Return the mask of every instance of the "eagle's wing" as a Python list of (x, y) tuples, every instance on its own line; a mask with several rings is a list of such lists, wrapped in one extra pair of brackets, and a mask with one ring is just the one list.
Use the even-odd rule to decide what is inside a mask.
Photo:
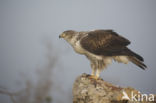
[(147, 66), (143, 63), (144, 59), (139, 55), (127, 48), (126, 46), (130, 44), (130, 41), (114, 32), (115, 31), (109, 30), (97, 30), (89, 32), (88, 31), (88, 35), (81, 39), (80, 43), (83, 48), (88, 51), (92, 53), (97, 55), (112, 56), (128, 56), (128, 57), (133, 63), (137, 65), (143, 69), (147, 68), (145, 67)]
[(120, 36), (115, 32), (111, 30), (97, 30), (89, 32), (87, 36), (83, 38), (82, 38), (80, 42), (82, 47), (86, 50), (97, 55), (111, 55), (109, 56), (117, 54), (123, 50), (129, 43), (130, 45), (130, 41), (126, 39), (121, 36)]
[(139, 55), (135, 53), (126, 47), (126, 46), (130, 44), (130, 41), (127, 39), (119, 35), (115, 32), (112, 30), (97, 30), (93, 31), (87, 33), (89, 34), (85, 37), (81, 39), (80, 43), (83, 48), (88, 51), (92, 53), (97, 55), (114, 56), (118, 56), (122, 55), (129, 56), (133, 56), (142, 61), (143, 61), (143, 58)]

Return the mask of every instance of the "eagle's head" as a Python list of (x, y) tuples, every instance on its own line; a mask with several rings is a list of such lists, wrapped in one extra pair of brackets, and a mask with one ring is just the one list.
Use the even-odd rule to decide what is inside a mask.
[(72, 39), (75, 35), (77, 32), (73, 30), (66, 30), (68, 31), (64, 31), (61, 35), (60, 33), (59, 38), (63, 38), (68, 41)]

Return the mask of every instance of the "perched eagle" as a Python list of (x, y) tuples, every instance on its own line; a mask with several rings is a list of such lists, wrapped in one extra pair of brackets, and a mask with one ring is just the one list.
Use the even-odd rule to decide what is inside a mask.
[(66, 30), (68, 31), (64, 31), (60, 36), (59, 34), (59, 38), (64, 38), (73, 48), (77, 53), (85, 55), (90, 61), (92, 72), (91, 74), (92, 78), (98, 78), (100, 74), (100, 72), (110, 64), (112, 63), (112, 60), (116, 61), (120, 63), (124, 63), (126, 64), (130, 61), (138, 66), (144, 70), (146, 68), (147, 68), (145, 64), (143, 63), (144, 59), (139, 55), (132, 51), (127, 47), (130, 43), (131, 42), (127, 39), (119, 35), (115, 32), (112, 30), (103, 30), (85, 31), (79, 32), (72, 30)]

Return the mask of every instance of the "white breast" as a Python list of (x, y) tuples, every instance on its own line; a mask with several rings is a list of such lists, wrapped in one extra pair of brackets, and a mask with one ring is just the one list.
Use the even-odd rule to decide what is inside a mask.
[[(71, 44), (75, 51), (76, 52), (80, 54), (83, 54), (87, 56), (87, 57), (90, 56), (88, 57), (92, 56), (90, 57), (100, 60), (104, 59), (103, 58), (102, 56), (99, 56), (89, 52), (82, 47), (80, 43), (80, 40), (77, 40), (77, 36), (73, 37), (70, 41), (70, 45)], [(86, 36), (88, 35), (83, 35), (83, 37)], [(109, 58), (107, 61), (110, 62)]]
[(78, 42), (75, 42), (74, 49), (77, 53), (81, 54), (85, 54), (86, 50), (83, 49), (80, 43), (80, 41), (76, 41)]

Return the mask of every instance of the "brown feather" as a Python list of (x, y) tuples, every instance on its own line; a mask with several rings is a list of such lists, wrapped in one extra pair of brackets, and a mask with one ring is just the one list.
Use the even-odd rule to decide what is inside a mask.
[(85, 37), (81, 40), (80, 44), (81, 42), (82, 47), (88, 51), (97, 55), (110, 55), (110, 56), (114, 54), (116, 54), (116, 56), (119, 52), (123, 51), (126, 46), (130, 44), (130, 41), (126, 39), (121, 36), (120, 36), (115, 32), (111, 30), (94, 30), (96, 31), (92, 31), (87, 34), (89, 35)]
[(129, 60), (133, 63), (140, 67), (141, 69), (145, 70), (147, 67), (145, 64), (136, 58), (134, 57), (129, 57)]

